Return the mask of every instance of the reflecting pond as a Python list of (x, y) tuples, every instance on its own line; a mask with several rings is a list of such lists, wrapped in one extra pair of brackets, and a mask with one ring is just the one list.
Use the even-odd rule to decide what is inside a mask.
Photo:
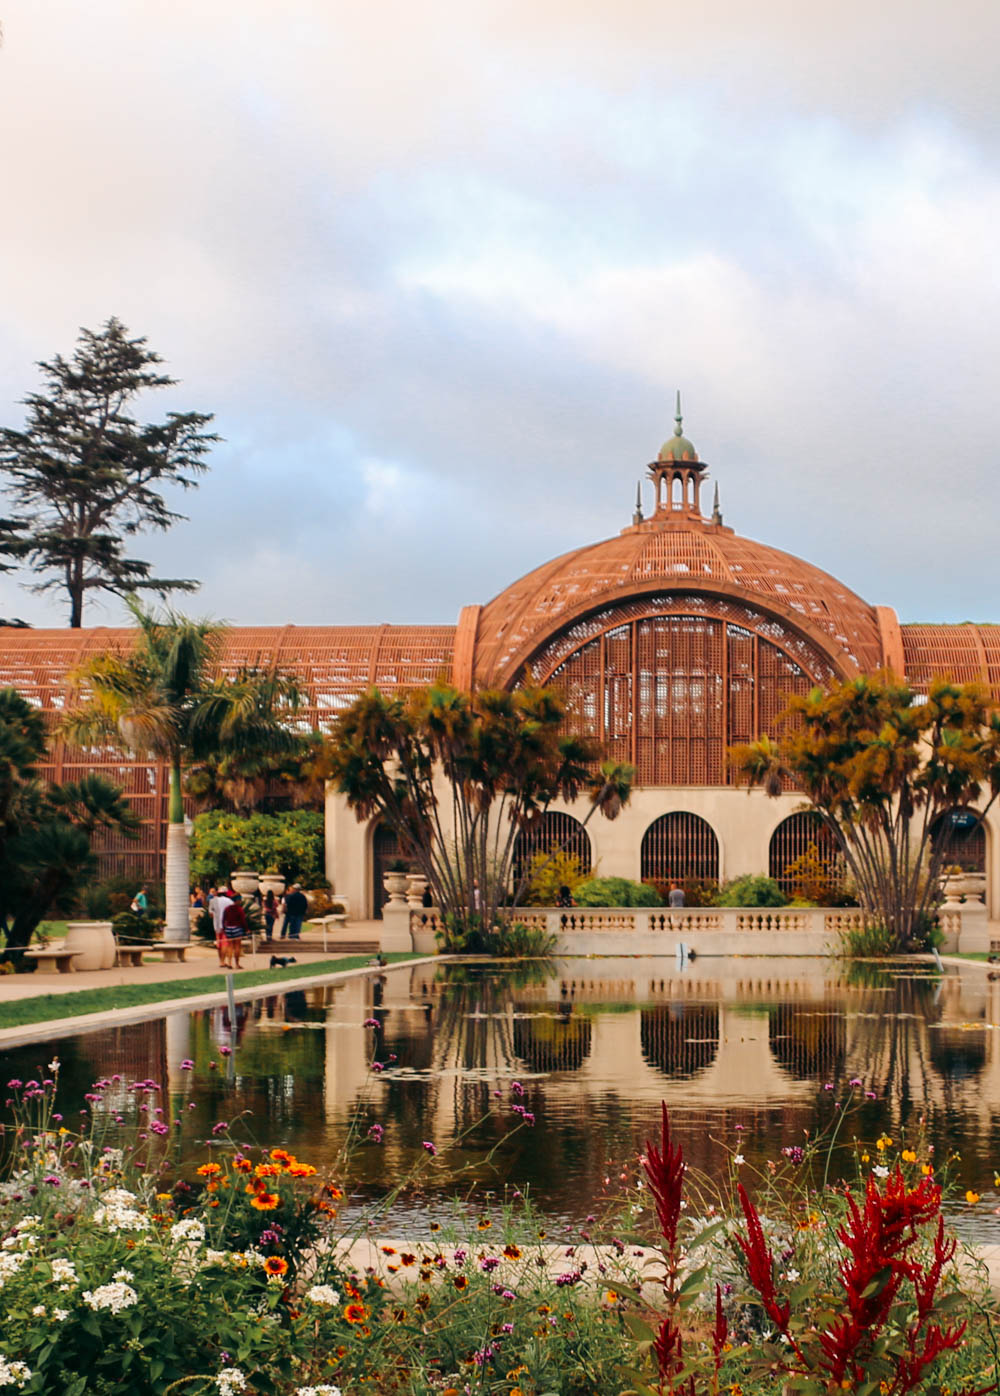
[[(786, 1148), (829, 1125), (843, 1101), (851, 1101), (841, 1139), (915, 1138), (921, 1121), (938, 1160), (956, 1152), (955, 1175), (983, 1197), (962, 1219), (980, 1238), (1000, 1240), (999, 1198), (989, 1186), (1000, 1159), (996, 1119), (1000, 1106), (1000, 984), (978, 966), (937, 976), (918, 966), (841, 968), (816, 959), (700, 959), (682, 970), (666, 958), (560, 959), (519, 973), (479, 964), (403, 967), (305, 991), (266, 995), (238, 1007), (235, 1025), (224, 1008), (171, 1015), (0, 1053), (1, 1078), (29, 1078), (56, 1052), (61, 1060), (60, 1106), (69, 1121), (94, 1078), (121, 1074), (123, 1089), (107, 1101), (124, 1114), (137, 1108), (124, 1082), (147, 1078), (163, 1083), (165, 1115), (179, 1120), (182, 1140), (205, 1141), (215, 1123), (245, 1113), (245, 1127), (260, 1144), (283, 1145), (319, 1167), (333, 1167), (352, 1127), (358, 1143), (349, 1169), (355, 1206), (378, 1194), (425, 1158), (423, 1140), (433, 1141), (440, 1155), (423, 1174), (420, 1194), (396, 1203), (394, 1220), (442, 1208), (474, 1182), (491, 1189), (529, 1186), (538, 1207), (554, 1219), (577, 1223), (600, 1209), (608, 1178), (658, 1129), (660, 1100), (666, 1099), (690, 1164), (718, 1178), (737, 1147), (751, 1167), (764, 1168)], [(517, 1103), (536, 1121), (512, 1134)], [(367, 1138), (372, 1124), (385, 1130), (380, 1145)]]

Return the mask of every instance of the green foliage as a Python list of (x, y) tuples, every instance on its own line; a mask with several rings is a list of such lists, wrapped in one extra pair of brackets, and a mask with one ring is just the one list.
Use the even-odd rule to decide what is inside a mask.
[(227, 879), (234, 869), (247, 868), (255, 871), (270, 866), (276, 866), (288, 883), (297, 882), (309, 887), (325, 882), (324, 814), (309, 810), (294, 810), (271, 815), (256, 813), (244, 816), (212, 810), (195, 817), (191, 840), (191, 874), (194, 881), (206, 887)]
[(781, 907), (787, 905), (788, 900), (778, 883), (769, 877), (746, 875), (741, 877), (727, 881), (719, 891), (717, 904), (721, 906), (738, 907)]
[(573, 894), (579, 906), (657, 907), (664, 904), (656, 887), (652, 884), (635, 882), (624, 878), (610, 877), (606, 878), (591, 878), (580, 883)]
[[(80, 892), (78, 910), (87, 920), (108, 920), (129, 909), (139, 887), (144, 880), (133, 873), (119, 873), (87, 885)], [(163, 912), (162, 889), (152, 882), (145, 882), (148, 905), (148, 914), (155, 919), (161, 919)]]
[(0, 691), (0, 920), (9, 950), (27, 946), (37, 925), (52, 913), (71, 914), (76, 907), (80, 886), (92, 877), (97, 863), (92, 851), (92, 838), (98, 829), (113, 830), (129, 838), (135, 837), (140, 822), (118, 789), (91, 773), (74, 782), (44, 786), (37, 780), (37, 768), (45, 753), (45, 731), (40, 713), (12, 688)]
[(440, 682), (403, 696), (386, 696), (373, 687), (339, 716), (327, 744), (323, 771), (337, 786), (360, 821), (378, 817), (397, 834), (404, 857), (427, 878), (435, 904), (441, 908), (453, 935), (461, 938), (464, 926), (490, 939), (526, 890), (512, 885), (517, 834), (532, 825), (556, 799), (573, 802), (586, 792), (593, 811), (614, 819), (630, 795), (632, 769), (604, 760), (594, 742), (566, 731), (565, 701), (556, 690), (527, 687), (511, 691), (483, 690), (467, 693)]
[(124, 540), (142, 528), (164, 529), (181, 516), (170, 510), (159, 490), (164, 485), (192, 487), (206, 468), (203, 458), (217, 437), (204, 431), (211, 414), (169, 412), (164, 422), (142, 425), (129, 414), (130, 404), (145, 391), (172, 387), (176, 381), (155, 370), (163, 359), (147, 347), (145, 338), (129, 338), (125, 327), (112, 316), (98, 332), (82, 328), (72, 360), (40, 361), (46, 391), (27, 395), (24, 430), (0, 429), (0, 465), (16, 507), (24, 511), (15, 549), (29, 558), (36, 572), (56, 574), (32, 589), (65, 589), (70, 605), (70, 626), (81, 626), (85, 597), (96, 589), (120, 594), (145, 589), (164, 595), (173, 590), (195, 590), (195, 580), (153, 578), (150, 563), (124, 555)]
[(528, 887), (525, 899), (526, 904), (551, 907), (557, 905), (560, 889), (566, 885), (572, 894), (583, 880), (579, 859), (577, 855), (558, 849), (550, 854), (541, 849), (532, 855), (528, 869)]
[(112, 921), (112, 928), (117, 940), (124, 944), (145, 944), (160, 937), (162, 929), (162, 921), (150, 915), (143, 915), (127, 909), (115, 915)]
[[(827, 691), (817, 687), (807, 696), (793, 697), (781, 721), (783, 735), (779, 744), (766, 736), (730, 751), (731, 765), (745, 781), (777, 796), (790, 779), (805, 793), (819, 821), (842, 856), (863, 908), (884, 928), (895, 951), (918, 941), (923, 923), (937, 902), (941, 869), (949, 863), (954, 831), (943, 815), (956, 808), (975, 809), (982, 821), (1000, 792), (1000, 716), (986, 684), (933, 680), (923, 703), (913, 689), (888, 674), (874, 678), (859, 676)], [(935, 839), (930, 835), (935, 826), (943, 832)]]

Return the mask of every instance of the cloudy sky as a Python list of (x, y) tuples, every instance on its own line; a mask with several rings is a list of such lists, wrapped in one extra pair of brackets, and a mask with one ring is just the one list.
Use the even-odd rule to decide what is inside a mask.
[[(191, 519), (135, 548), (163, 574), (199, 576), (203, 588), (184, 608), (241, 624), (454, 621), (463, 603), (486, 600), (530, 567), (627, 524), (638, 477), (672, 427), (674, 388), (683, 390), (686, 428), (719, 484), (726, 521), (742, 533), (808, 558), (905, 620), (999, 619), (1000, 139), (1000, 9), (995, 0), (815, 0), (573, 0), (382, 1), (328, 0), (6, 0), (0, 56), (0, 148), (3, 152), (0, 288), (0, 424), (20, 425), (19, 398), (39, 385), (34, 360), (71, 351), (78, 330), (116, 315), (161, 353), (181, 385), (139, 406), (150, 420), (171, 408), (213, 411), (222, 437), (202, 486), (178, 504)], [(61, 625), (66, 605), (0, 578), (0, 613)], [(120, 606), (88, 604), (85, 621), (116, 623)]]

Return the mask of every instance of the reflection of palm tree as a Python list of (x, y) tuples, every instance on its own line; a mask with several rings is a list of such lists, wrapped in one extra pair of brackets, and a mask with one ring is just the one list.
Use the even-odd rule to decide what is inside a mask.
[(862, 988), (854, 1001), (856, 1016), (844, 1068), (846, 1076), (862, 1079), (885, 1100), (898, 1101), (902, 1120), (906, 1118), (914, 1101), (921, 1102), (927, 1097), (932, 1079), (937, 1075), (928, 1052), (928, 1027), (940, 1019), (940, 1011), (935, 998), (935, 984), (929, 980), (905, 976), (891, 978), (883, 973), (882, 989), (875, 985)]

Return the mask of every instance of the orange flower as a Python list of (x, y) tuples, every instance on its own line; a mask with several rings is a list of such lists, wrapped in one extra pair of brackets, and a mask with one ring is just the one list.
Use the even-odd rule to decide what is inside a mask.
[(415, 1299), (415, 1306), (421, 1310), (426, 1310), (429, 1306), (431, 1301), (429, 1293), (422, 1293)]
[(382, 1252), (387, 1255), (394, 1255), (397, 1253), (395, 1248), (384, 1244), (381, 1248)]
[(196, 1170), (199, 1175), (210, 1177), (218, 1174), (222, 1171), (221, 1167), (218, 1163), (210, 1162), (202, 1165)]
[(462, 1275), (453, 1277), (453, 1285), (457, 1290), (462, 1291), (468, 1287), (468, 1280), (466, 1276)]
[(503, 1253), (507, 1258), (514, 1259), (519, 1259), (521, 1255), (519, 1247), (512, 1243), (508, 1243), (504, 1248)]
[(276, 1256), (268, 1256), (264, 1263), (264, 1269), (269, 1276), (282, 1276), (287, 1273), (288, 1267), (287, 1263), (283, 1258)]
[(276, 1163), (287, 1164), (294, 1161), (294, 1157), (285, 1150), (280, 1148), (275, 1148), (270, 1151), (269, 1157)]
[(441, 1228), (439, 1223), (435, 1222), (431, 1222), (429, 1227), (430, 1231), (435, 1232), (439, 1231)]
[(402, 1265), (408, 1267), (413, 1266), (416, 1262), (416, 1255), (409, 1253), (401, 1253), (400, 1260)]
[(241, 1156), (234, 1159), (234, 1167), (237, 1171), (245, 1173), (252, 1171), (253, 1165), (250, 1159)]
[(492, 1225), (492, 1221), (487, 1218), (481, 1218), (477, 1224), (477, 1229), (483, 1231), (489, 1229)]
[(301, 1178), (313, 1176), (317, 1172), (316, 1168), (311, 1165), (294, 1160), (287, 1165), (287, 1171), (292, 1177)]
[(352, 1303), (347, 1306), (344, 1311), (344, 1317), (348, 1323), (355, 1324), (362, 1323), (368, 1316), (368, 1312), (364, 1305), (359, 1303)]
[(344, 1197), (344, 1193), (337, 1187), (328, 1183), (324, 1189), (328, 1196), (338, 1201)]
[(276, 1177), (281, 1175), (281, 1168), (273, 1164), (262, 1163), (257, 1165), (254, 1170), (254, 1173), (257, 1178)]
[(261, 1192), (252, 1198), (251, 1202), (251, 1206), (258, 1210), (272, 1210), (276, 1208), (280, 1205), (281, 1199), (278, 1194), (266, 1192)]

